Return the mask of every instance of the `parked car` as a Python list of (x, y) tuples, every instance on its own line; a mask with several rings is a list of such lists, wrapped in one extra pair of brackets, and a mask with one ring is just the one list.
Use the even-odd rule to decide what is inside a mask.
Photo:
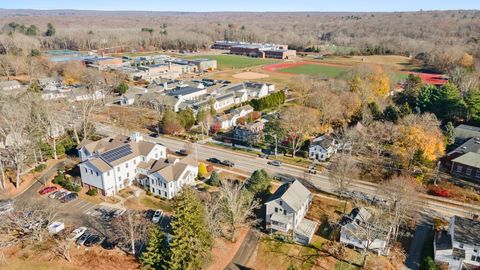
[(188, 154), (186, 150), (184, 149), (182, 149), (175, 152), (175, 153), (180, 156), (187, 156)]
[(68, 191), (63, 190), (55, 196), (55, 199), (57, 199), (61, 201), (61, 200), (69, 194), (72, 192)]
[(235, 164), (232, 162), (228, 160), (224, 160), (221, 164), (229, 167), (234, 167)]
[(48, 195), (49, 198), (54, 199), (55, 199), (58, 194), (62, 192), (61, 191), (57, 191), (59, 190), (55, 191)]
[(44, 195), (54, 191), (57, 190), (57, 187), (53, 186), (48, 186), (50, 187), (46, 187), (40, 190), (39, 193), (40, 195)]
[(269, 155), (265, 154), (259, 154), (259, 158), (265, 159), (269, 159)]
[(220, 160), (216, 158), (210, 158), (208, 159), (207, 160), (207, 161), (215, 164), (221, 164), (222, 163), (221, 160)]
[(277, 160), (272, 160), (274, 161), (269, 161), (267, 164), (275, 166), (279, 167), (277, 166), (281, 166), (281, 162)]
[(152, 218), (152, 222), (156, 223), (160, 222), (161, 218), (162, 220), (163, 215), (163, 211), (159, 209), (157, 209), (154, 214)]
[(149, 135), (149, 136), (155, 138), (159, 137), (159, 134), (157, 133), (152, 133), (150, 134)]
[(56, 221), (48, 225), (48, 230), (50, 234), (56, 234), (63, 230), (64, 230), (65, 226), (63, 222), (57, 221)]
[(88, 247), (90, 247), (99, 244), (102, 240), (100, 236), (95, 234), (91, 234), (83, 244)]
[(64, 203), (66, 203), (76, 199), (78, 196), (78, 194), (76, 193), (70, 193), (65, 196), (61, 198), (61, 202)]
[(83, 245), (88, 238), (90, 237), (91, 233), (87, 231), (85, 232), (77, 239), (76, 244), (79, 245)]
[(76, 240), (84, 234), (87, 230), (87, 228), (85, 227), (79, 227), (72, 231), (66, 239), (68, 241), (74, 241)]
[(311, 166), (310, 164), (309, 171), (307, 171), (311, 174), (317, 174), (317, 171), (316, 166), (317, 165), (313, 164)]
[(112, 240), (108, 238), (107, 238), (103, 240), (101, 244), (101, 247), (108, 250), (112, 250), (115, 249), (118, 244), (118, 241), (116, 240)]

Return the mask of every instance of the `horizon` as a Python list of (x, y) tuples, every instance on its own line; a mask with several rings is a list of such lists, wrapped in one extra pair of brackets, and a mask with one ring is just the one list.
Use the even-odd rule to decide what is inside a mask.
[[(216, 12), (331, 12), (335, 13), (350, 12), (354, 13), (373, 12), (406, 12), (429, 11), (466, 10), (480, 10), (480, 4), (472, 1), (465, 0), (461, 0), (453, 2), (447, 1), (437, 1), (433, 0), (419, 1), (409, 0), (392, 4), (374, 0), (357, 1), (353, 0), (347, 0), (337, 3), (309, 0), (300, 0), (294, 1), (280, 0), (276, 1), (268, 0), (259, 3), (253, 0), (246, 0), (241, 3), (236, 2), (232, 3), (216, 3), (212, 0), (208, 0), (204, 1), (200, 4), (193, 0), (185, 0), (174, 3), (161, 1), (145, 0), (133, 2), (124, 0), (115, 1), (111, 0), (102, 1), (86, 0), (76, 3), (53, 0), (36, 1), (24, 0), (14, 1), (0, 4), (0, 9), (9, 10), (29, 10), (52, 11), (61, 10), (84, 11), (104, 11), (119, 12), (123, 11), (144, 12), (189, 12), (193, 13)], [(301, 7), (308, 7), (308, 10)]]

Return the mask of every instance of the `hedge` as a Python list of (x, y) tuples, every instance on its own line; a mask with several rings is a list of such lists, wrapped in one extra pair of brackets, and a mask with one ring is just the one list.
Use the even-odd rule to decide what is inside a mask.
[(260, 111), (277, 106), (284, 103), (285, 101), (285, 94), (283, 91), (279, 91), (266, 96), (259, 99), (254, 99), (250, 101), (250, 105), (254, 108), (255, 111)]

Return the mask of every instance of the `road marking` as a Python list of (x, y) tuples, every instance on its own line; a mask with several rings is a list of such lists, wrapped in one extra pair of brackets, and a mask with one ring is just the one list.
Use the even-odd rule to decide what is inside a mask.
[(68, 206), (73, 207), (74, 207), (84, 202), (82, 200), (78, 200), (78, 199), (74, 201), (71, 201), (71, 204)]
[(84, 213), (88, 215), (94, 214), (92, 213), (94, 212), (90, 211), (96, 207), (96, 205), (92, 205), (92, 206), (88, 208), (84, 211), (82, 212)]

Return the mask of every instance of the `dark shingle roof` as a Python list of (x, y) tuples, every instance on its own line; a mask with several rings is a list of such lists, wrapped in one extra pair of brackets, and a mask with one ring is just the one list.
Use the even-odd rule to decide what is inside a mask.
[(480, 221), (476, 221), (472, 219), (465, 218), (457, 216), (453, 216), (454, 222), (454, 240), (461, 243), (476, 246), (480, 245)]

